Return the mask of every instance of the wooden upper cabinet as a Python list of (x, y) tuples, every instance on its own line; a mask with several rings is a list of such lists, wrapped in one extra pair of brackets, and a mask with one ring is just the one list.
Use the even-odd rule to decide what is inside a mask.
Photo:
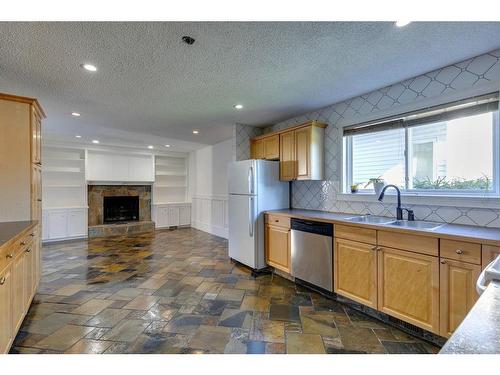
[(477, 279), (481, 271), (481, 266), (464, 262), (447, 259), (441, 259), (440, 270), (440, 336), (449, 337), (455, 330), (463, 320), (474, 304), (477, 301), (478, 297), (475, 287)]
[(316, 121), (311, 121), (306, 123), (289, 128), (282, 131), (254, 138), (251, 142), (251, 158), (255, 159), (280, 160), (280, 180), (284, 181), (299, 180), (324, 180), (324, 133), (327, 125)]
[(31, 145), (31, 159), (32, 163), (37, 164), (41, 164), (41, 116), (37, 109), (32, 105), (31, 112), (31, 138), (32, 136)]
[(377, 247), (373, 245), (347, 240), (335, 238), (334, 255), (334, 291), (339, 294), (373, 308), (377, 309)]
[(280, 180), (286, 181), (290, 181), (296, 179), (296, 171), (295, 148), (295, 131), (291, 131), (280, 134)]
[(381, 248), (378, 252), (378, 309), (385, 313), (437, 334), (439, 333), (439, 262), (437, 257), (400, 250), (387, 248)]
[(311, 179), (311, 155), (310, 151), (311, 143), (311, 135), (312, 127), (305, 127), (295, 131), (295, 155), (297, 162), (296, 180), (306, 180)]
[(280, 137), (277, 133), (276, 135), (270, 136), (263, 139), (264, 158), (267, 160), (278, 160), (280, 156), (280, 149), (279, 145), (280, 141)]
[(260, 140), (252, 140), (251, 143), (251, 159), (263, 159), (265, 158), (264, 151), (264, 143), (263, 139), (258, 139)]

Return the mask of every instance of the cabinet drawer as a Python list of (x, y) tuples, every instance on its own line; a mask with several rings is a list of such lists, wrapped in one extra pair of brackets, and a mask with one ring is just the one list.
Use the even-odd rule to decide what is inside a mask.
[(439, 252), (439, 242), (438, 238), (423, 236), (387, 231), (378, 231), (378, 245), (420, 253), (434, 256), (438, 256)]
[(482, 269), (483, 269), (498, 256), (500, 255), (500, 247), (489, 245), (482, 245), (482, 253), (481, 257), (482, 259), (481, 263)]
[(340, 238), (372, 244), (376, 244), (377, 237), (376, 234), (376, 230), (372, 229), (353, 226), (339, 225), (335, 224), (334, 227), (334, 233), (336, 238)]
[(280, 216), (282, 215), (277, 215), (267, 214), (266, 218), (267, 220), (266, 222), (271, 225), (289, 229), (290, 227), (290, 217)]
[(476, 264), (481, 265), (481, 245), (477, 243), (472, 243), (452, 240), (440, 239), (440, 256), (446, 258), (467, 262)]

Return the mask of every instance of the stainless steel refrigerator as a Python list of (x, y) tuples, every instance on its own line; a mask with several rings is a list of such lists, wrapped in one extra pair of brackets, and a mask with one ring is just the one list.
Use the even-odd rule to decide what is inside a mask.
[(229, 257), (255, 270), (260, 270), (266, 267), (264, 248), (264, 211), (287, 208), (289, 207), (289, 184), (279, 180), (279, 162), (262, 160), (245, 160), (231, 163), (228, 170), (229, 186), (229, 219)]

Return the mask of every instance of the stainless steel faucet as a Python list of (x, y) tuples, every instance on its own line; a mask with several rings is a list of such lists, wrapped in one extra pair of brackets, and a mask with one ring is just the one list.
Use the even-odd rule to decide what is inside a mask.
[(394, 188), (397, 192), (397, 198), (396, 219), (399, 220), (403, 220), (403, 211), (407, 211), (408, 221), (414, 221), (415, 219), (413, 210), (401, 207), (401, 193), (399, 188), (395, 185), (389, 184), (384, 187), (381, 192), (378, 198), (379, 201), (382, 202), (385, 194), (386, 189), (390, 188), (390, 187)]

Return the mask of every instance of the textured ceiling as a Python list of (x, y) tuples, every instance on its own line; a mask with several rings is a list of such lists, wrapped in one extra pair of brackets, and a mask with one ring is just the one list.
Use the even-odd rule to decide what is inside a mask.
[[(172, 143), (178, 150), (187, 151), (232, 137), (232, 124), (237, 122), (254, 125), (270, 124), (500, 47), (500, 23), (414, 23), (399, 29), (391, 22), (272, 23), (186, 22), (160, 23), (0, 23), (0, 91), (38, 97), (49, 116), (45, 123), (45, 136), (51, 139), (74, 139), (74, 133), (82, 133), (84, 142), (97, 137), (104, 143), (136, 145)], [(79, 64), (90, 61), (99, 68), (93, 75), (81, 69)], [(180, 41), (183, 34), (196, 38), (195, 45), (189, 46)], [(232, 107), (240, 102), (246, 107), (239, 112)], [(81, 118), (70, 117), (72, 111), (81, 112)], [(192, 135), (192, 129), (200, 129), (200, 135)]]

